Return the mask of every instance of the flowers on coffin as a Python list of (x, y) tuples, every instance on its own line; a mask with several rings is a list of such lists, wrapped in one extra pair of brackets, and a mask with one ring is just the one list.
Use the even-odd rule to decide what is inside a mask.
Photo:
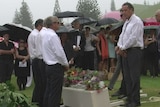
[(99, 78), (101, 78), (98, 71), (90, 70), (82, 70), (81, 68), (77, 68), (74, 67), (70, 68), (66, 73), (65, 71), (64, 80), (64, 86), (67, 87), (71, 87), (84, 89), (89, 90), (98, 90), (96, 91), (100, 92), (100, 90), (106, 87), (106, 83)]

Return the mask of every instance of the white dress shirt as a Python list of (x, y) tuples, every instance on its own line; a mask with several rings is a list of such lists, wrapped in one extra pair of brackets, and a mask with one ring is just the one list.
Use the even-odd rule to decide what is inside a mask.
[(43, 27), (40, 31), (38, 35), (35, 40), (36, 46), (36, 56), (38, 59), (42, 59), (43, 58), (42, 55), (42, 43), (43, 37), (44, 37), (46, 33), (44, 33), (48, 30), (47, 29), (46, 27)]
[(122, 34), (121, 32), (120, 37), (118, 41), (118, 48), (119, 46), (121, 50), (125, 50), (129, 48), (136, 47), (144, 48), (142, 47), (144, 47), (143, 38), (143, 34), (144, 30), (143, 28), (144, 26), (142, 20), (134, 14), (130, 17), (130, 19), (125, 21), (122, 31)]
[(36, 39), (36, 38), (39, 33), (40, 32), (36, 29), (34, 29), (30, 34), (28, 38), (28, 47), (30, 58), (32, 59), (36, 58), (36, 41), (35, 43)]
[(42, 46), (43, 52), (42, 51), (43, 59), (44, 60), (46, 64), (50, 65), (54, 65), (54, 64), (58, 63), (64, 66), (68, 66), (69, 65), (64, 51), (62, 46), (61, 43), (60, 39), (56, 33), (51, 29), (49, 27), (45, 33), (45, 37), (44, 35), (42, 42)]

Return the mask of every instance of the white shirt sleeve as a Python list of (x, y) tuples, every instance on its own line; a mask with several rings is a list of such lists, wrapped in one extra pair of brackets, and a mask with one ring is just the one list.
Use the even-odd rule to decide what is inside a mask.
[(60, 38), (57, 36), (51, 36), (53, 37), (50, 41), (50, 46), (52, 46), (52, 50), (54, 51), (56, 57), (60, 64), (65, 65), (63, 66), (68, 66), (68, 61), (66, 57), (66, 55), (60, 41)]
[(28, 38), (28, 46), (29, 54), (31, 59), (34, 59), (36, 55), (35, 44), (35, 35), (34, 35), (31, 33)]

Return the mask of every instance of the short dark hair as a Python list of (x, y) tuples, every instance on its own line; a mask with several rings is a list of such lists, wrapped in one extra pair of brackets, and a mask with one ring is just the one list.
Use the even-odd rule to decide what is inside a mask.
[(36, 29), (39, 25), (43, 25), (43, 19), (38, 19), (35, 23), (35, 27)]
[(84, 28), (87, 30), (87, 29), (90, 30), (90, 26), (89, 28), (88, 26)]
[(134, 7), (131, 3), (127, 2), (125, 3), (121, 6), (126, 6), (127, 5), (129, 9), (133, 10), (134, 12)]

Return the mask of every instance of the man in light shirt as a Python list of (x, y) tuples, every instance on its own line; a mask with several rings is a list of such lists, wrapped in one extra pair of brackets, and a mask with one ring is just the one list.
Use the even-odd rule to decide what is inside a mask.
[(43, 107), (43, 102), (44, 90), (44, 86), (45, 88), (43, 81), (45, 78), (45, 64), (43, 62), (42, 57), (42, 53), (40, 49), (39, 48), (41, 43), (38, 41), (39, 33), (43, 26), (43, 21), (42, 19), (38, 19), (35, 23), (35, 28), (30, 34), (28, 38), (28, 44), (29, 54), (32, 61), (32, 65), (33, 77), (35, 84), (34, 91), (33, 89), (32, 102), (38, 103), (37, 104), (41, 107)]
[(43, 53), (42, 53), (44, 61), (45, 61), (46, 65), (46, 70), (47, 82), (45, 94), (44, 101), (44, 107), (60, 107), (61, 96), (63, 83), (64, 71), (68, 69), (69, 67), (69, 66), (65, 53), (61, 44), (60, 38), (58, 36), (55, 31), (59, 29), (59, 22), (58, 18), (54, 16), (50, 16), (45, 19), (45, 22), (47, 29), (46, 33), (45, 31), (45, 36), (42, 41), (42, 45)]
[(141, 66), (142, 54), (142, 50), (140, 50), (144, 47), (143, 38), (143, 23), (141, 19), (137, 16), (134, 13), (134, 9), (133, 5), (127, 2), (122, 5), (122, 15), (124, 15), (125, 16), (127, 20), (126, 20), (122, 29), (118, 43), (117, 54), (121, 55), (122, 57), (122, 61), (124, 77), (124, 80), (126, 84), (127, 96), (127, 103), (124, 105), (127, 107), (135, 107), (140, 106), (140, 78)]

